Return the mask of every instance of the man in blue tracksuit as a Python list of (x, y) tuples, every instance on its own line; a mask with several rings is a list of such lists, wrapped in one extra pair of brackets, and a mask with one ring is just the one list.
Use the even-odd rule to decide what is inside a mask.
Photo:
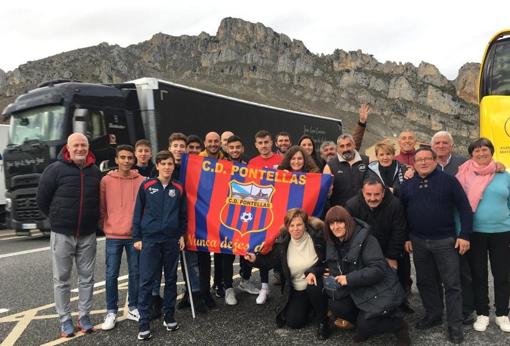
[(141, 185), (138, 194), (133, 219), (133, 233), (134, 247), (141, 251), (139, 267), (140, 273), (140, 285), (138, 303), (138, 307), (140, 315), (138, 340), (149, 340), (152, 336), (150, 329), (150, 314), (151, 294), (155, 278), (161, 268), (164, 267), (165, 281), (163, 309), (165, 314), (163, 325), (170, 331), (176, 331), (180, 327), (174, 318), (176, 295), (177, 266), (179, 255), (179, 250), (184, 248), (184, 242), (183, 235), (186, 228), (186, 202), (182, 185), (170, 179), (175, 168), (175, 158), (169, 151), (159, 151), (156, 156), (156, 167), (159, 173), (158, 178), (151, 178)]

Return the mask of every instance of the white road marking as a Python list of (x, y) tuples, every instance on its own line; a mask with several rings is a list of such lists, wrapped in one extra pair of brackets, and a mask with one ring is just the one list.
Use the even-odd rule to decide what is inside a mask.
[[(50, 249), (50, 247), (48, 246), (46, 247), (38, 248), (34, 249), (21, 251), (17, 252), (4, 254), (0, 255), (0, 259), (5, 258), (22, 255), (40, 252), (46, 251)], [(103, 241), (106, 239), (103, 237), (97, 239), (98, 242)]]
[(0, 314), (3, 313), (10, 311), (8, 310), (10, 309), (0, 308)]
[[(101, 281), (94, 284), (94, 288), (101, 287), (105, 285), (105, 281)], [(128, 277), (128, 275), (126, 275), (118, 277), (118, 281), (126, 280)], [(73, 289), (72, 288), (71, 292), (75, 293), (79, 292), (79, 289), (77, 288)]]

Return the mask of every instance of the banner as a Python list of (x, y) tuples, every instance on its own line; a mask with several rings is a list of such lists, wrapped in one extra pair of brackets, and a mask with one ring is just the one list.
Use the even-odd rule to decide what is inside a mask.
[(185, 237), (188, 250), (243, 255), (248, 252), (267, 253), (278, 235), (287, 211), (292, 208), (303, 208), (309, 215), (320, 216), (324, 207), (331, 181), (331, 176), (318, 173), (292, 173), (285, 171), (259, 168), (225, 160), (218, 160), (192, 155), (183, 155), (180, 176), (185, 188), (187, 202), (188, 226)]

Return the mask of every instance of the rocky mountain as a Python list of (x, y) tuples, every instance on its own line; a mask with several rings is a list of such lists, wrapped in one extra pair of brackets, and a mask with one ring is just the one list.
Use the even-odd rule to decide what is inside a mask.
[(6, 73), (0, 69), (0, 107), (4, 107), (18, 95), (34, 87), (39, 83), (54, 79), (72, 79), (90, 82), (117, 83), (143, 77), (156, 77), (236, 97), (296, 110), (332, 116), (342, 119), (348, 131), (357, 120), (357, 113), (360, 103), (370, 103), (373, 109), (369, 122), (368, 144), (383, 136), (394, 136), (406, 127), (418, 132), (419, 140), (428, 142), (432, 132), (444, 129), (452, 132), (460, 147), (478, 135), (478, 112), (476, 92), (479, 64), (470, 63), (463, 66), (455, 80), (451, 81), (444, 77), (434, 65), (424, 62), (417, 67), (410, 63), (380, 62), (371, 55), (358, 51), (347, 52), (339, 49), (328, 55), (311, 53), (302, 42), (276, 32), (260, 23), (251, 23), (240, 19), (226, 18), (221, 21), (216, 35), (212, 36), (204, 32), (197, 36), (174, 36), (158, 33), (149, 40), (123, 48), (105, 43), (60, 54), (21, 65), (13, 71)]

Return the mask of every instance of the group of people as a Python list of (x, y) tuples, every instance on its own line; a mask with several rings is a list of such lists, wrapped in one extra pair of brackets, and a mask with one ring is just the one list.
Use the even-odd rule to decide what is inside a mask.
[[(414, 328), (424, 330), (441, 324), (445, 301), (449, 340), (457, 344), (463, 342), (463, 325), (472, 324), (475, 330), (484, 332), (489, 324), (488, 255), (494, 280), (496, 323), (502, 331), (510, 332), (510, 322), (508, 318), (510, 245), (510, 176), (502, 165), (492, 159), (494, 148), (489, 140), (481, 137), (468, 147), (469, 159), (454, 154), (452, 135), (442, 130), (432, 137), (430, 145), (417, 148), (415, 132), (405, 130), (399, 136), (399, 155), (391, 143), (383, 140), (375, 145), (376, 160), (372, 162), (359, 152), (370, 108), (364, 105), (360, 108), (360, 120), (352, 135), (341, 134), (336, 142), (326, 141), (319, 146), (319, 156), (312, 136), (303, 135), (295, 146), (289, 133), (281, 132), (274, 136), (263, 129), (254, 135), (254, 144), (259, 154), (248, 160), (244, 157), (244, 140), (229, 131), (222, 133), (208, 132), (203, 141), (197, 135), (170, 134), (168, 150), (157, 152), (152, 163), (151, 143), (143, 138), (134, 145), (116, 145), (116, 168), (102, 178), (85, 136), (76, 132), (71, 135), (55, 163), (48, 166), (42, 175), (37, 196), (38, 207), (50, 218), (54, 291), (61, 335), (68, 338), (77, 331), (71, 317), (70, 282), (74, 259), (79, 279), (78, 328), (87, 334), (95, 329), (90, 319), (96, 252), (96, 231), (98, 224), (106, 236), (106, 315), (101, 329), (109, 330), (115, 327), (118, 310), (118, 279), (122, 253), (126, 250), (129, 274), (127, 318), (139, 322), (138, 340), (151, 339), (150, 321), (163, 315), (163, 324), (169, 332), (180, 328), (174, 317), (176, 308), (194, 307), (199, 313), (217, 308), (214, 296), (225, 300), (226, 305), (237, 305), (236, 290), (256, 295), (255, 304), (265, 304), (270, 293), (269, 272), (273, 269), (276, 283), (281, 285), (281, 302), (276, 318), (277, 327), (301, 328), (315, 318), (318, 339), (328, 338), (333, 325), (340, 329), (356, 329), (355, 343), (382, 333), (395, 333), (399, 345), (411, 344), (405, 314), (415, 312), (408, 300), (412, 285), (410, 253), (413, 257), (416, 273), (416, 283), (426, 312)], [(214, 254), (214, 274), (209, 253), (188, 251), (183, 236), (187, 226), (185, 191), (179, 177), (183, 153), (240, 162), (259, 167), (297, 172), (331, 174), (332, 182), (325, 211), (320, 218), (310, 216), (300, 209), (290, 209), (282, 221), (281, 234), (268, 254), (248, 253), (240, 258), (240, 280), (235, 290), (233, 278), (235, 255)], [(176, 303), (177, 266), (179, 261), (189, 283), (183, 299)], [(253, 266), (259, 269), (261, 284), (258, 288), (251, 279)], [(162, 277), (165, 283), (163, 299), (159, 296)]]

